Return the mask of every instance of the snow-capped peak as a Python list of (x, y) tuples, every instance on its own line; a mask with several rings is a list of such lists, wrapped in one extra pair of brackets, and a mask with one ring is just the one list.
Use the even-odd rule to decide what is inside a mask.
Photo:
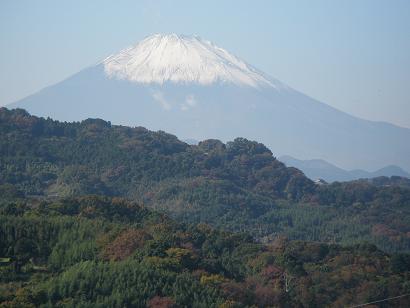
[(172, 34), (167, 35), (157, 34), (145, 38), (134, 46), (128, 48), (106, 58), (103, 62), (105, 73), (111, 78), (122, 79), (137, 83), (154, 83), (161, 84), (168, 82), (189, 84), (194, 83), (204, 85), (216, 83), (230, 83), (241, 86), (262, 87), (273, 87), (279, 89), (287, 87), (275, 79), (269, 77), (228, 52), (210, 42), (195, 36), (188, 36)]

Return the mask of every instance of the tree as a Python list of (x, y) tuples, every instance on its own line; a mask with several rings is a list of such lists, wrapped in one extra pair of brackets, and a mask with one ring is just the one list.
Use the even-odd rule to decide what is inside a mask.
[(171, 308), (176, 307), (175, 301), (172, 298), (168, 297), (164, 297), (156, 296), (154, 297), (148, 301), (147, 306), (150, 308)]
[(32, 258), (36, 257), (38, 255), (39, 251), (38, 245), (32, 240), (27, 238), (22, 238), (18, 240), (17, 240), (13, 248), (13, 257), (15, 261), (14, 263), (15, 265), (15, 269), (16, 273), (21, 271), (21, 267), (25, 264)]
[(103, 258), (116, 261), (123, 260), (132, 255), (136, 249), (144, 246), (145, 241), (152, 237), (143, 230), (135, 229), (130, 229), (124, 231), (118, 236), (111, 243), (106, 246), (103, 252)]

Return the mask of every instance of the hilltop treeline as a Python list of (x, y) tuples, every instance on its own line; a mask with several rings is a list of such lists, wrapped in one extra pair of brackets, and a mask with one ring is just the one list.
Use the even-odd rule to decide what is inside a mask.
[(35, 117), (20, 109), (12, 110), (0, 108), (0, 192), (4, 201), (8, 198), (56, 198), (94, 194), (115, 197), (125, 197), (139, 202), (150, 208), (167, 213), (178, 220), (193, 223), (204, 222), (216, 227), (238, 232), (245, 231), (261, 242), (268, 242), (279, 235), (284, 235), (291, 239), (348, 244), (367, 242), (373, 243), (384, 250), (392, 252), (410, 251), (410, 188), (400, 179), (380, 179), (376, 181), (357, 181), (318, 186), (296, 169), (287, 167), (275, 158), (270, 150), (260, 143), (239, 138), (225, 144), (217, 140), (207, 140), (195, 145), (189, 145), (164, 132), (153, 132), (141, 127), (133, 128), (113, 125), (109, 122), (97, 119), (90, 119), (80, 122), (68, 123)]

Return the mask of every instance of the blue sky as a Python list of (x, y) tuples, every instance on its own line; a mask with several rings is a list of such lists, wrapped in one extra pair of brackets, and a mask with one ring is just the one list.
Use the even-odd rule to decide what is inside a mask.
[(321, 1), (317, 0), (249, 1), (106, 1), (4, 0), (0, 0), (0, 105), (5, 105), (56, 82), (153, 33), (164, 33), (195, 34), (212, 41), (260, 69), (300, 91), (339, 109), (366, 119), (387, 121), (410, 128), (410, 0), (359, 0)]

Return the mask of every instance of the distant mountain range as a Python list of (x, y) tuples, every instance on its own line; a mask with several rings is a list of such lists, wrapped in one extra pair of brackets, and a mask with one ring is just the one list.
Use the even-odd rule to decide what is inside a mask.
[(345, 170), (334, 165), (322, 159), (301, 160), (290, 156), (282, 156), (277, 158), (288, 166), (297, 168), (304, 172), (306, 176), (312, 179), (323, 179), (328, 182), (339, 181), (349, 181), (359, 179), (381, 177), (379, 176), (384, 176), (388, 177), (395, 176), (410, 178), (410, 174), (398, 166), (393, 165), (387, 166), (378, 170), (371, 172), (359, 169), (351, 170)]
[(396, 126), (388, 123), (368, 121), (352, 116), (307, 96), (259, 70), (225, 50), (208, 41), (195, 36), (157, 34), (149, 37), (62, 81), (8, 106), (10, 108), (24, 108), (33, 114), (65, 121), (76, 121), (92, 118), (110, 119), (113, 124), (145, 127), (149, 129), (167, 131), (183, 139), (220, 139), (225, 142), (240, 136), (265, 143), (277, 155), (287, 154), (301, 158), (316, 157), (330, 161), (346, 169), (362, 168), (372, 170), (391, 164), (410, 170), (410, 129)]

